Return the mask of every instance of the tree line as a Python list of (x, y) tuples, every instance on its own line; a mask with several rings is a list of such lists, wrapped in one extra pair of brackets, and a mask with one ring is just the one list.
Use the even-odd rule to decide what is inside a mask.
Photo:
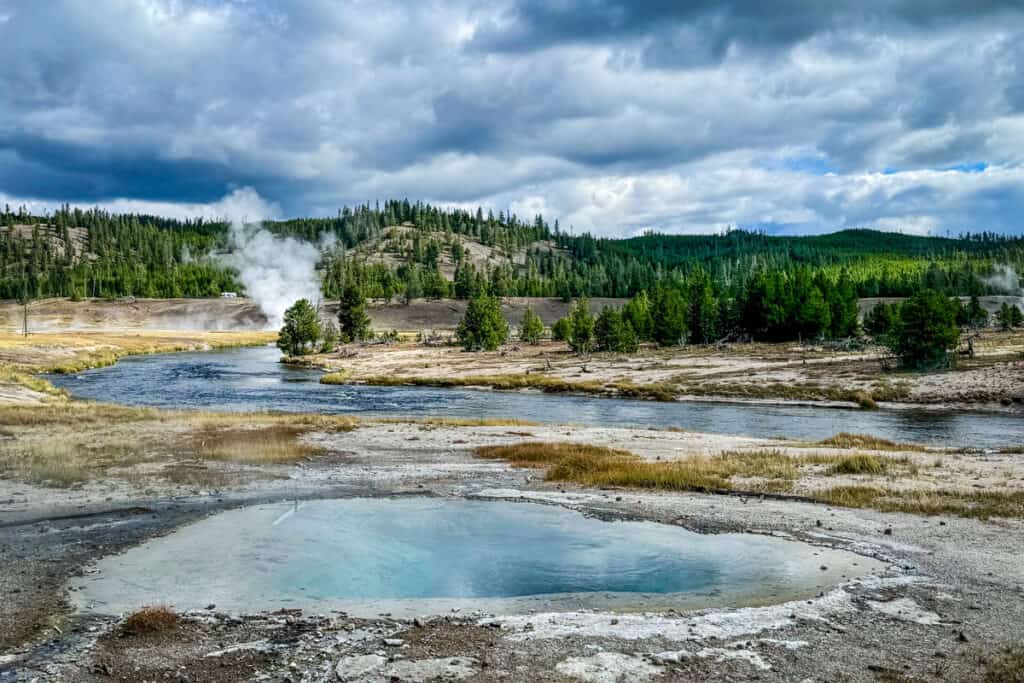
[[(827, 299), (822, 282), (844, 280), (860, 296), (907, 296), (927, 289), (954, 296), (1001, 293), (985, 279), (1001, 264), (1024, 268), (1024, 238), (981, 233), (945, 238), (850, 230), (828, 235), (789, 237), (736, 229), (717, 235), (666, 235), (653, 233), (622, 240), (574, 234), (538, 215), (526, 221), (510, 212), (470, 211), (401, 200), (343, 208), (336, 216), (269, 222), (264, 225), (272, 232), (325, 244), (319, 268), (324, 296), (334, 300), (352, 282), (366, 298), (409, 300), (422, 297), (470, 299), (484, 292), (497, 296), (559, 297), (567, 301), (581, 297), (630, 297), (665, 286), (686, 288), (695, 276), (709, 279), (715, 300), (740, 300), (767, 275), (789, 281), (809, 276)], [(6, 206), (0, 217), (0, 298), (81, 297), (198, 297), (243, 290), (234, 270), (208, 255), (228, 248), (229, 225), (224, 221), (183, 220), (64, 207), (50, 215), (36, 216)], [(465, 240), (480, 243), (505, 257), (478, 267), (465, 251)], [(395, 249), (401, 263), (390, 265), (368, 257), (355, 248), (379, 240), (382, 249)], [(804, 302), (808, 328), (819, 328), (816, 296)], [(397, 225), (412, 236), (390, 245), (389, 234)], [(441, 272), (442, 256), (455, 265), (451, 282)]]

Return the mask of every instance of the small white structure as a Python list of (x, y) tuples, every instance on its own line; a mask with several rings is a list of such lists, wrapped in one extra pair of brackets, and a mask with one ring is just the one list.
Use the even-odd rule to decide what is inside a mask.
[(222, 297), (220, 298), (234, 299), (238, 297), (238, 296), (236, 292), (222, 292), (220, 296)]

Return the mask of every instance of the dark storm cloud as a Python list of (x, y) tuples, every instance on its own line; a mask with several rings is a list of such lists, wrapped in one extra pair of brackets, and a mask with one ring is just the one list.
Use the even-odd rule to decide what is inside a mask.
[(435, 0), (428, 3), (240, 0), (0, 0), (0, 194), (5, 199), (99, 202), (121, 199), (204, 206), (244, 186), (289, 214), (332, 213), (342, 204), (397, 195), (561, 215), (564, 224), (611, 234), (644, 229), (712, 230), (725, 225), (772, 225), (805, 232), (861, 224), (929, 231), (976, 214), (990, 227), (1018, 231), (1024, 158), (1024, 17), (1018, 2), (872, 1), (854, 3), (579, 0)]

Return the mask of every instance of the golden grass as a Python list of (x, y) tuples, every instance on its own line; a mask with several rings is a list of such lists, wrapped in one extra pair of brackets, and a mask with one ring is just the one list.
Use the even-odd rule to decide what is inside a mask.
[(65, 390), (56, 388), (53, 384), (31, 373), (8, 364), (0, 363), (0, 384), (14, 384), (26, 387), (32, 391), (65, 399), (70, 396)]
[[(546, 480), (570, 482), (587, 486), (616, 486), (681, 491), (709, 491), (734, 489), (730, 478), (736, 476), (788, 482), (797, 477), (797, 464), (780, 451), (727, 452), (711, 457), (698, 456), (667, 462), (645, 461), (627, 451), (585, 444), (540, 442), (529, 442), (517, 444), (479, 447), (475, 452), (482, 458), (509, 460), (515, 467), (547, 468)], [(787, 488), (784, 484), (775, 483), (771, 489)]]
[(832, 474), (846, 474), (855, 475), (864, 474), (877, 475), (884, 474), (887, 470), (887, 465), (885, 461), (869, 454), (855, 454), (841, 457), (831, 468)]
[(873, 486), (839, 486), (815, 492), (811, 497), (815, 500), (836, 506), (859, 508), (870, 508), (885, 512), (899, 512), (929, 515), (950, 514), (965, 517), (984, 519), (995, 517), (1024, 518), (1024, 491), (991, 490), (987, 491), (946, 489), (938, 490), (905, 490), (889, 489)]
[(919, 452), (927, 450), (922, 446), (906, 443), (899, 443), (879, 437), (869, 435), (841, 432), (819, 442), (815, 445), (839, 448), (855, 448), (878, 451), (914, 451)]
[[(514, 466), (546, 469), (545, 480), (586, 486), (708, 492), (747, 491), (753, 493), (782, 492), (791, 490), (801, 474), (801, 467), (828, 466), (827, 474), (892, 477), (896, 472), (912, 476), (918, 473), (917, 465), (908, 457), (895, 459), (863, 454), (824, 454), (790, 455), (778, 450), (728, 451), (712, 456), (694, 456), (675, 461), (659, 462), (646, 461), (627, 451), (576, 443), (525, 442), (514, 444), (478, 447), (475, 454), (483, 458), (508, 460)], [(945, 489), (931, 490), (903, 490), (864, 485), (843, 485), (815, 491), (805, 496), (808, 501), (844, 507), (870, 508), (886, 512), (905, 512), (928, 515), (949, 514), (984, 519), (992, 517), (1024, 517), (1024, 491), (991, 490), (987, 491)]]
[(146, 635), (160, 633), (175, 629), (179, 622), (179, 616), (167, 606), (158, 605), (156, 606), (147, 606), (128, 616), (123, 623), (123, 628), (126, 632), (136, 635)]
[(350, 383), (350, 373), (344, 369), (339, 371), (334, 371), (323, 375), (319, 380), (321, 384), (334, 385), (340, 385)]
[(71, 373), (112, 364), (122, 356), (260, 345), (272, 342), (276, 337), (274, 332), (232, 331), (158, 331), (102, 332), (81, 331), (77, 332), (34, 333), (26, 337), (12, 332), (0, 332), (0, 351), (10, 365), (21, 372), (36, 372)]
[(300, 438), (306, 431), (302, 429), (286, 425), (275, 425), (268, 427), (260, 427), (248, 429), (206, 429), (192, 436), (192, 446), (196, 457), (207, 459), (222, 460), (255, 464), (279, 464), (290, 463), (322, 454), (322, 449), (300, 442)]

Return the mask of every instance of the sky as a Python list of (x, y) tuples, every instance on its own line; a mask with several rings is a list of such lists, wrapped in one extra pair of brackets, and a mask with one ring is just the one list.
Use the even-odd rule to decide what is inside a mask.
[(301, 0), (0, 0), (0, 201), (45, 211), (63, 203), (183, 217), (334, 215), (342, 206), (393, 198), (515, 212), (530, 220), (537, 212), (567, 228), (607, 236), (633, 235), (649, 228), (669, 233), (703, 233), (738, 227), (783, 234), (817, 233), (857, 227), (939, 234), (984, 230), (1024, 234), (1024, 2), (991, 0), (731, 1), (631, 0)]

